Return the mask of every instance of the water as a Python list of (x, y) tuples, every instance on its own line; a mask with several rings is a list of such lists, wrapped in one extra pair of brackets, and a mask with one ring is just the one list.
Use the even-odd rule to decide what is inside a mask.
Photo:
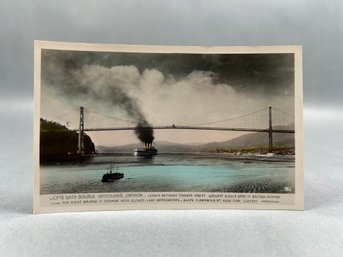
[[(41, 194), (78, 193), (125, 192), (221, 192), (247, 192), (270, 193), (294, 193), (294, 159), (284, 158), (244, 158), (232, 157), (220, 154), (160, 154), (150, 159), (142, 157), (135, 157), (131, 154), (110, 154), (96, 156), (85, 163), (74, 163), (54, 165), (41, 165)], [(124, 173), (124, 178), (108, 183), (101, 182), (102, 175), (107, 172), (111, 164), (119, 168), (119, 172)]]

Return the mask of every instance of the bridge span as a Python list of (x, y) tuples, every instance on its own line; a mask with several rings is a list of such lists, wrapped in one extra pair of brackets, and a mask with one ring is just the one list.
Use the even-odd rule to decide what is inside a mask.
[[(138, 128), (143, 129), (147, 128), (145, 129), (164, 130), (174, 129), (183, 130), (204, 130), (225, 131), (229, 131), (250, 132), (264, 132), (269, 133), (271, 129), (267, 128), (266, 129), (246, 128), (241, 128), (219, 127), (214, 127), (196, 126), (192, 126), (172, 125), (168, 125), (166, 126), (162, 126), (140, 127), (136, 127), (132, 126), (128, 127), (120, 127), (98, 128), (84, 128), (83, 131), (117, 131), (130, 130), (134, 130)], [(274, 133), (294, 133), (294, 130), (282, 129), (272, 129), (273, 134)]]
[[(272, 106), (270, 106), (266, 109), (268, 109), (269, 115), (269, 120), (267, 128), (263, 129), (256, 128), (224, 127), (195, 126), (190, 125), (186, 126), (182, 125), (172, 125), (144, 127), (138, 127), (144, 130), (144, 128), (149, 129), (155, 129), (159, 130), (162, 129), (166, 130), (170, 129), (175, 130), (196, 130), (229, 131), (250, 132), (254, 132), (269, 133), (269, 152), (273, 152), (273, 133), (295, 133), (295, 131), (290, 129), (283, 129), (273, 128), (272, 119)], [(85, 128), (84, 119), (84, 108), (80, 106), (80, 118), (79, 129), (74, 131), (78, 131), (78, 150), (81, 154), (83, 151), (83, 136), (85, 131), (91, 132), (102, 131), (113, 131), (134, 130), (138, 128), (135, 126), (119, 127), (97, 128)], [(261, 110), (256, 112), (249, 114), (250, 115), (254, 114), (265, 110)], [(248, 115), (243, 115), (239, 117), (245, 117)]]

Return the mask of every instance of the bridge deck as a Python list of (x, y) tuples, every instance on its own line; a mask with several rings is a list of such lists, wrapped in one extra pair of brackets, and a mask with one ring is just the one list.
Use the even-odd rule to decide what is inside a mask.
[[(269, 129), (265, 129), (245, 128), (237, 128), (217, 127), (210, 127), (190, 126), (180, 126), (172, 125), (170, 126), (153, 126), (149, 128), (152, 129), (169, 129), (190, 130), (206, 130), (227, 131), (232, 131), (251, 132), (269, 132)], [(109, 128), (84, 128), (84, 131), (111, 131), (130, 130), (134, 130), (138, 127), (111, 127)], [(282, 129), (273, 129), (272, 132), (275, 133), (294, 133), (294, 130)], [(141, 129), (147, 128), (149, 127), (141, 127)]]

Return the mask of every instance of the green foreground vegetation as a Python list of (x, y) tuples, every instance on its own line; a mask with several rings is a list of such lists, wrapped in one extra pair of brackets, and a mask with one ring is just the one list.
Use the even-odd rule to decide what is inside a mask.
[[(70, 130), (66, 127), (56, 122), (46, 120), (41, 118), (40, 123), (41, 130), (40, 133), (40, 157), (42, 162), (52, 160), (57, 158), (61, 159), (69, 157), (78, 155), (78, 132)], [(95, 153), (95, 148), (94, 144), (91, 139), (88, 135), (84, 134), (84, 154), (91, 154)]]

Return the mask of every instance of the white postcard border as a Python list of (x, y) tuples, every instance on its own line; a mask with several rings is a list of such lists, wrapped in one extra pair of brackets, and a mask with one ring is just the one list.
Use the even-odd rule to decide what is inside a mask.
[[(263, 209), (304, 210), (304, 185), (303, 162), (303, 93), (302, 70), (302, 46), (292, 46), (172, 46), (150, 45), (122, 45), (100, 44), (69, 43), (63, 42), (35, 41), (34, 58), (34, 135), (33, 150), (34, 168), (33, 213), (40, 213), (62, 212), (77, 211), (94, 211), (117, 210), (133, 210), (140, 209), (144, 210), (153, 209)], [(41, 97), (40, 93), (41, 85), (41, 49), (72, 50), (79, 51), (117, 52), (138, 53), (176, 53), (199, 54), (236, 54), (281, 53), (293, 53), (295, 62), (295, 78), (294, 82), (295, 92), (295, 177), (295, 194), (274, 194), (286, 199), (294, 197), (294, 204), (238, 204), (232, 203), (228, 204), (204, 203), (152, 203), (144, 202), (144, 204), (131, 203), (105, 204), (101, 205), (97, 204), (70, 205), (55, 207), (52, 206), (48, 207), (44, 204), (51, 195), (40, 195), (40, 175), (39, 152), (40, 114), (40, 101)], [(248, 193), (243, 195), (262, 195), (260, 194)], [(233, 195), (238, 193), (221, 193), (227, 195)], [(180, 192), (184, 193), (196, 194), (196, 192)], [(104, 193), (95, 193), (96, 197)], [(148, 192), (133, 192), (145, 194)], [(179, 192), (167, 192), (170, 193), (181, 193)], [(83, 194), (72, 194), (78, 196)]]

